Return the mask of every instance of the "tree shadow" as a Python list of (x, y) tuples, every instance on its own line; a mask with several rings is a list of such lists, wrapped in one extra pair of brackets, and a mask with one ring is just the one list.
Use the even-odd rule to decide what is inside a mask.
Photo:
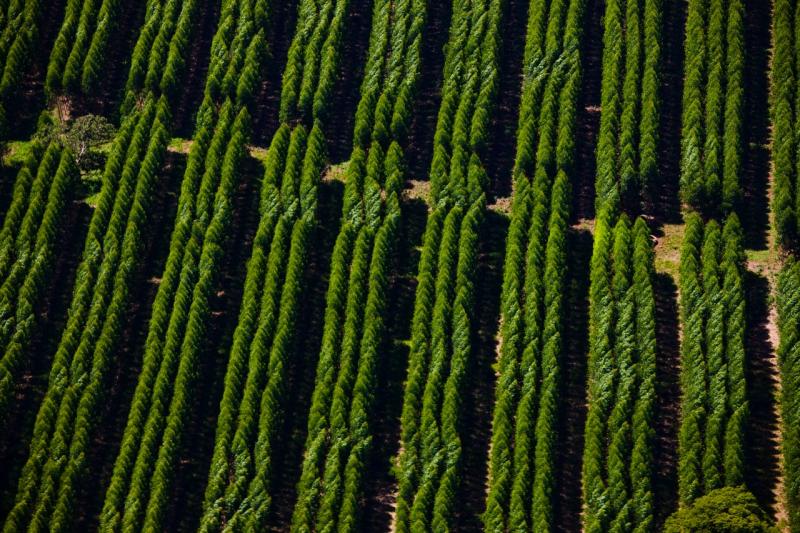
[(564, 343), (561, 361), (561, 388), (558, 421), (558, 443), (556, 453), (556, 489), (554, 498), (555, 530), (565, 532), (581, 531), (582, 493), (582, 463), (584, 447), (584, 431), (587, 412), (587, 369), (589, 346), (588, 330), (589, 326), (589, 289), (590, 283), (588, 266), (592, 254), (593, 240), (592, 234), (585, 230), (572, 230), (568, 235), (567, 245), (568, 257), (568, 271), (566, 275), (567, 298), (565, 314), (562, 325)]
[(289, 371), (286, 391), (290, 396), (285, 403), (282, 436), (275, 443), (276, 467), (272, 490), (273, 504), (268, 522), (270, 531), (288, 531), (297, 497), (296, 489), (301, 473), (307, 433), (307, 420), (315, 384), (318, 359), (322, 343), (325, 310), (333, 247), (340, 228), (342, 199), (344, 190), (343, 183), (336, 181), (324, 181), (319, 188), (318, 224), (315, 230), (304, 276), (302, 298), (298, 316), (298, 324), (302, 324), (301, 334), (295, 336), (294, 356)]
[(0, 471), (0, 517), (6, 516), (14, 501), (19, 476), (29, 454), (31, 437), (39, 408), (48, 388), (51, 363), (65, 326), (77, 269), (82, 257), (83, 247), (92, 212), (91, 208), (83, 202), (73, 201), (66, 207), (67, 213), (59, 228), (57, 242), (61, 243), (51, 276), (46, 282), (44, 297), (37, 305), (36, 326), (16, 381), (14, 396), (7, 412), (2, 414), (2, 436), (0, 440), (0, 465), (5, 465)]
[(742, 174), (743, 202), (740, 211), (745, 232), (745, 244), (747, 248), (763, 250), (768, 247), (769, 215), (769, 201), (768, 194), (770, 167), (770, 120), (769, 103), (771, 32), (771, 2), (760, 0), (746, 0), (745, 5), (745, 49), (744, 94), (745, 102), (743, 116), (745, 117), (742, 134), (743, 148)]
[(658, 153), (658, 175), (653, 183), (645, 187), (644, 196), (644, 212), (652, 216), (656, 229), (665, 224), (680, 223), (682, 219), (679, 189), (680, 177), (682, 103), (683, 82), (684, 41), (686, 14), (687, 7), (686, 2), (663, 2), (662, 7), (662, 57), (659, 71), (660, 79), (660, 98), (661, 102)]
[(599, 132), (602, 72), (602, 38), (603, 34), (602, 21), (604, 14), (604, 0), (591, 0), (585, 8), (583, 30), (584, 34), (581, 49), (581, 62), (582, 76), (576, 130), (576, 160), (574, 176), (572, 180), (573, 194), (573, 205), (571, 211), (572, 222), (594, 218), (597, 137)]
[(26, 58), (27, 67), (20, 80), (10, 92), (6, 100), (5, 110), (9, 132), (15, 139), (28, 139), (35, 130), (40, 112), (44, 109), (47, 103), (44, 91), (44, 83), (51, 50), (60, 29), (67, 0), (53, 0), (47, 2), (43, 2), (39, 19), (38, 39), (34, 40), (32, 48)]
[(253, 144), (260, 146), (267, 146), (279, 125), (279, 112), (282, 77), (288, 58), (288, 51), (293, 35), (296, 23), (297, 13), (297, 7), (294, 2), (278, 2), (272, 4), (272, 10), (271, 19), (273, 20), (268, 50), (269, 54), (259, 90), (257, 94), (252, 115), (253, 123), (253, 133), (252, 138)]
[(193, 396), (196, 400), (188, 411), (174, 469), (174, 474), (166, 516), (166, 529), (170, 531), (195, 531), (202, 512), (202, 502), (215, 440), (216, 424), (233, 334), (237, 325), (246, 274), (246, 262), (252, 249), (252, 243), (258, 223), (258, 191), (263, 168), (259, 161), (247, 156), (240, 166), (240, 180), (232, 200), (232, 218), (227, 233), (224, 255), (216, 281), (216, 289), (208, 303), (208, 314), (205, 324), (205, 342), (198, 355), (196, 375), (193, 384)]
[(443, 73), (445, 56), (444, 49), (447, 41), (451, 15), (451, 2), (447, 0), (428, 2), (428, 12), (423, 37), (423, 43), (421, 54), (419, 81), (413, 104), (413, 116), (409, 131), (406, 153), (409, 178), (418, 180), (427, 179), (433, 152), (433, 142), (441, 96)]
[(183, 71), (182, 89), (171, 101), (173, 105), (173, 132), (174, 136), (189, 138), (194, 134), (197, 113), (202, 102), (205, 88), (205, 83), (211, 59), (211, 44), (215, 35), (220, 12), (220, 3), (212, 0), (200, 0), (198, 10), (202, 15), (195, 17), (192, 32), (192, 41)]
[(397, 481), (393, 471), (393, 461), (399, 452), (402, 407), (404, 387), (408, 366), (409, 344), (405, 341), (411, 337), (411, 326), (414, 308), (420, 252), (428, 212), (426, 204), (419, 199), (401, 202), (402, 218), (401, 233), (394, 254), (390, 290), (389, 306), (387, 310), (387, 332), (384, 338), (381, 363), (378, 368), (377, 382), (380, 393), (376, 395), (373, 419), (373, 445), (365, 487), (365, 507), (361, 523), (365, 531), (389, 531), (396, 504)]
[(654, 280), (654, 292), (656, 308), (656, 340), (657, 344), (655, 430), (653, 478), (656, 529), (660, 530), (667, 518), (678, 508), (678, 438), (681, 405), (679, 316), (677, 286), (672, 276), (664, 273), (656, 273)]
[[(116, 25), (112, 31), (105, 50), (102, 68), (103, 73), (89, 93), (85, 95), (81, 89), (75, 94), (70, 95), (70, 102), (75, 116), (90, 114), (102, 115), (113, 120), (118, 120), (118, 108), (124, 94), (124, 89), (130, 66), (132, 53), (144, 21), (145, 9), (145, 4), (134, 0), (122, 1), (116, 17)], [(192, 54), (196, 54), (196, 47), (192, 47)], [(126, 21), (129, 23), (121, 24), (117, 21)]]
[(327, 125), (328, 147), (331, 162), (336, 163), (348, 160), (352, 149), (353, 131), (355, 124), (355, 113), (360, 97), (360, 85), (363, 77), (369, 45), (372, 13), (372, 2), (368, 0), (351, 0), (340, 50), (338, 79), (335, 83), (330, 107), (324, 121)]
[[(104, 383), (104, 397), (96, 414), (85, 464), (90, 465), (79, 479), (73, 506), (75, 513), (73, 527), (76, 531), (96, 530), (106, 490), (110, 482), (115, 459), (119, 449), (131, 402), (141, 366), (141, 357), (157, 286), (152, 280), (163, 272), (169, 248), (170, 232), (162, 229), (169, 226), (174, 218), (177, 205), (177, 195), (186, 162), (186, 154), (167, 153), (160, 177), (160, 187), (156, 187), (148, 212), (150, 217), (142, 235), (144, 243), (141, 261), (133, 278), (126, 316), (115, 345), (115, 354)], [(71, 299), (72, 291), (65, 291), (65, 298)], [(57, 344), (52, 347), (51, 354), (57, 349)]]
[[(0, 222), (4, 219), (7, 213), (13, 198), (13, 191), (18, 173), (21, 167), (17, 166), (6, 165), (3, 160), (0, 164)], [(6, 156), (7, 151), (0, 145), (0, 160)]]
[(768, 280), (763, 276), (747, 270), (744, 281), (745, 285), (746, 319), (746, 364), (747, 396), (749, 404), (749, 415), (745, 440), (745, 480), (748, 487), (765, 509), (775, 510), (777, 481), (780, 476), (781, 453), (780, 446), (780, 429), (778, 419), (777, 378), (779, 371), (774, 347), (770, 339), (769, 323), (770, 305), (770, 289)]
[(495, 385), (496, 377), (494, 367), (497, 354), (497, 334), (499, 325), (500, 297), (506, 237), (509, 223), (508, 217), (492, 211), (487, 211), (480, 235), (476, 277), (476, 305), (473, 327), (472, 352), (468, 377), (463, 390), (460, 427), (462, 442), (461, 477), (457, 495), (453, 529), (459, 531), (484, 531), (480, 516), (485, 507), (489, 444), (491, 437), (491, 421), (495, 396)]
[(498, 92), (490, 126), (490, 134), (487, 153), (491, 156), (486, 158), (486, 171), (490, 178), (490, 197), (506, 197), (511, 195), (512, 185), (511, 181), (516, 149), (516, 136), (522, 86), (523, 61), (527, 18), (529, 2), (521, 0), (510, 0), (505, 9), (502, 26), (500, 55)]

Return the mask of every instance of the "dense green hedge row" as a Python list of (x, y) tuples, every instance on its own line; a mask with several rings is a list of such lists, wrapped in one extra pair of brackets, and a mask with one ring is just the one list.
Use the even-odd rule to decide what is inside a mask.
[(591, 266), (588, 395), (589, 410), (586, 423), (583, 471), (584, 525), (585, 531), (652, 531), (654, 508), (652, 484), (654, 431), (656, 338), (653, 286), (653, 253), (648, 224), (640, 217), (633, 225), (621, 211), (638, 212), (657, 187), (657, 152), (659, 121), (659, 68), (661, 44), (662, 5), (660, 0), (613, 0), (605, 4), (604, 29), (602, 112), (597, 154), (596, 209), (598, 213)]
[(797, 208), (798, 204), (797, 167), (798, 134), (796, 130), (798, 91), (798, 47), (795, 3), (788, 0), (776, 0), (774, 12), (774, 50), (772, 64), (772, 114), (773, 134), (774, 194), (772, 205), (779, 243), (785, 245), (797, 245), (798, 223)]
[(248, 267), (243, 300), (228, 366), (200, 527), (201, 531), (254, 531), (266, 528), (271, 510), (275, 446), (280, 435), (288, 392), (287, 376), (295, 355), (295, 338), (308, 252), (316, 222), (317, 188), (326, 160), (326, 140), (323, 132), (324, 118), (331, 102), (330, 94), (338, 74), (338, 61), (345, 21), (349, 12), (348, 0), (328, 0), (317, 6), (309, 0), (303, 0), (299, 6), (299, 16), (284, 75), (281, 102), (281, 126), (274, 136), (268, 154), (260, 201), (261, 217)]
[(290, 127), (284, 123), (274, 137), (270, 148), (261, 196), (263, 209), (248, 268), (240, 315), (229, 360), (217, 427), (214, 452), (205, 493), (204, 515), (200, 527), (202, 531), (231, 530), (262, 530), (266, 525), (271, 502), (270, 485), (273, 473), (273, 448), (280, 431), (286, 394), (287, 376), (294, 354), (294, 343), (308, 248), (315, 223), (317, 186), (325, 161), (325, 140), (320, 127), (314, 127), (308, 136), (303, 126)]
[[(182, 76), (191, 43), (191, 30), (197, 20), (199, 0), (149, 0), (145, 19), (131, 57), (131, 63), (125, 88), (125, 97), (121, 110), (123, 114), (133, 108), (143, 92), (163, 93), (172, 100), (182, 88)], [(215, 39), (212, 43), (212, 50), (222, 55), (227, 54), (223, 44)], [(208, 83), (205, 92), (208, 93)]]
[(166, 28), (163, 39), (137, 44), (137, 54), (154, 56), (149, 66), (153, 77), (162, 81), (161, 86), (145, 87), (141, 85), (130, 91), (123, 107), (123, 122), (115, 139), (104, 170), (100, 195), (91, 220), (82, 260), (78, 270), (66, 326), (53, 361), (48, 390), (37, 415), (29, 456), (21, 475), (14, 505), (6, 520), (3, 531), (17, 531), (21, 529), (62, 531), (70, 528), (74, 517), (73, 502), (87, 467), (86, 454), (107, 385), (106, 380), (127, 313), (131, 287), (144, 246), (143, 233), (149, 221), (148, 211), (168, 144), (171, 119), (169, 97), (177, 88), (197, 2), (185, 0), (175, 25), (168, 19), (157, 20), (156, 31)]
[[(267, 1), (231, 0), (223, 3), (202, 104), (181, 188), (177, 215), (170, 243), (170, 251), (152, 311), (141, 371), (100, 519), (102, 529), (131, 531), (164, 529), (165, 514), (193, 391), (199, 356), (205, 342), (206, 325), (210, 315), (209, 302), (216, 289), (231, 220), (233, 198), (250, 134), (250, 117), (248, 106), (259, 83), (266, 51)], [(168, 66), (162, 78), (162, 86), (170, 74)]]
[(431, 170), (432, 209), (426, 228), (418, 276), (408, 373), (401, 422), (402, 451), (398, 461), (399, 490), (395, 525), (398, 532), (437, 530), (452, 528), (460, 482), (462, 397), (469, 370), (474, 329), (475, 296), (474, 291), (479, 231), (484, 217), (487, 177), (480, 158), (486, 147), (488, 128), (497, 89), (497, 71), (503, 2), (496, 0), (473, 2), (454, 0), (449, 38), (446, 50), (442, 99), (438, 117)]
[(372, 433), (370, 424), (380, 350), (384, 340), (391, 258), (397, 238), (400, 215), (399, 197), (404, 180), (402, 143), (411, 120), (413, 94), (419, 74), (420, 49), (427, 5), (423, 0), (374, 1), (370, 46), (355, 124), (354, 147), (347, 172), (342, 227), (334, 249), (324, 326), (323, 341), (309, 416), (306, 451), (292, 526), (295, 531), (321, 530), (358, 531), (365, 470), (371, 447)]
[(18, 531), (26, 528), (33, 531), (63, 531), (70, 528), (73, 517), (72, 502), (85, 469), (86, 453), (104, 390), (104, 379), (114, 354), (114, 346), (126, 313), (131, 282), (142, 248), (141, 234), (148, 217), (147, 212), (168, 139), (167, 128), (170, 118), (166, 100), (162, 98), (158, 103), (149, 98), (141, 111), (130, 115), (121, 126), (104, 171), (102, 191), (90, 224), (82, 262), (79, 267), (67, 324), (53, 362), (48, 389), (37, 416), (29, 456), (21, 475), (14, 505), (5, 522), (4, 531)]
[(789, 514), (790, 530), (795, 533), (800, 529), (800, 344), (798, 337), (800, 330), (800, 263), (795, 259), (789, 259), (778, 278), (777, 299), (779, 322), (780, 344), (778, 350), (779, 363), (782, 377), (781, 398), (783, 425), (783, 470), (786, 492), (786, 503)]
[[(796, 128), (798, 84), (798, 67), (797, 14), (794, 3), (783, 0), (776, 0), (774, 11), (774, 44), (772, 64), (772, 103), (774, 187), (772, 206), (779, 244), (795, 249), (798, 241), (797, 152), (798, 133)], [(790, 530), (794, 532), (800, 531), (800, 419), (800, 364), (798, 336), (800, 312), (798, 305), (800, 294), (800, 265), (795, 256), (789, 256), (778, 278), (777, 295), (780, 341), (778, 355), (782, 380), (781, 393), (783, 468), (786, 501)]]
[(584, 1), (532, 2), (529, 15), (524, 64), (524, 79), (517, 137), (513, 204), (506, 251), (501, 306), (501, 343), (489, 465), (489, 490), (483, 520), (487, 531), (500, 532), (511, 530), (548, 530), (552, 527), (553, 514), (552, 495), (555, 489), (554, 469), (562, 339), (563, 297), (565, 283), (567, 234), (572, 201), (569, 178), (574, 162), (574, 137), (581, 76), (579, 52)]
[(748, 411), (745, 377), (745, 316), (743, 284), (744, 258), (741, 227), (736, 215), (730, 215), (722, 228), (715, 220), (705, 225), (697, 214), (690, 214), (687, 219), (686, 232), (681, 256), (680, 275), (682, 339), (682, 417), (679, 438), (679, 496), (682, 503), (691, 503), (695, 498), (717, 488), (742, 484), (744, 477), (744, 434)]
[(11, 202), (0, 231), (0, 354), (0, 417), (4, 417), (13, 396), (17, 372), (33, 339), (38, 319), (37, 309), (41, 304), (44, 291), (48, 285), (57, 253), (57, 235), (78, 178), (78, 172), (72, 153), (53, 142), (45, 151), (42, 146), (34, 146), (30, 157), (17, 176)]
[(586, 506), (584, 521), (586, 531), (652, 531), (654, 504), (652, 490), (656, 361), (655, 303), (653, 291), (653, 253), (649, 229), (643, 219), (639, 218), (631, 229), (627, 216), (622, 215), (614, 225), (614, 217), (605, 215), (598, 219), (591, 267), (589, 385), (589, 410), (586, 424), (583, 473), (584, 499)]
[(315, 119), (324, 121), (338, 74), (338, 59), (350, 1), (344, 0), (325, 0), (311, 4), (303, 3), (299, 13), (295, 34), (288, 52), (287, 64), (283, 75), (279, 118), (282, 123), (298, 120), (310, 125)]
[(685, 78), (683, 98), (681, 174), (680, 183), (682, 199), (686, 204), (710, 216), (723, 215), (736, 210), (741, 199), (742, 136), (744, 48), (743, 0), (690, 0), (688, 4), (685, 49)]
[(602, 85), (601, 92), (602, 110), (597, 152), (596, 209), (599, 214), (608, 205), (615, 210), (620, 203), (631, 210), (637, 210), (644, 192), (653, 190), (657, 177), (657, 142), (659, 123), (659, 67), (661, 47), (661, 0), (610, 0), (606, 4), (604, 20)]
[(6, 110), (13, 93), (29, 66), (35, 52), (35, 48), (39, 35), (39, 27), (45, 3), (40, 0), (6, 0), (0, 4), (0, 139), (6, 138), (8, 128)]
[[(120, 16), (121, 0), (68, 0), (65, 9), (64, 19), (50, 55), (45, 82), (45, 91), (52, 96), (61, 90), (74, 91), (79, 89), (86, 93), (91, 90), (101, 74), (105, 64), (108, 43), (111, 33), (117, 29), (117, 20)], [(160, 9), (156, 2), (149, 2), (148, 9)]]

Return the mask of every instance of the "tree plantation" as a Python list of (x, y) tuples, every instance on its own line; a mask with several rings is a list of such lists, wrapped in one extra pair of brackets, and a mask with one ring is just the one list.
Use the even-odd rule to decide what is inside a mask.
[(0, 0), (0, 522), (3, 532), (402, 532), (800, 532), (800, 2), (789, 0)]

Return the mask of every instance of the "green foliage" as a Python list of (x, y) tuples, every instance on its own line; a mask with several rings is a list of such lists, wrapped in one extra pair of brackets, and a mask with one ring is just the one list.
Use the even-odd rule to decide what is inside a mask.
[[(92, 219), (68, 317), (68, 321), (54, 359), (49, 386), (34, 429), (31, 452), (20, 479), (15, 503), (5, 525), (6, 532), (21, 529), (62, 531), (71, 528), (74, 517), (72, 506), (86, 468), (86, 452), (93, 435), (96, 411), (103, 400), (106, 384), (129, 303), (131, 284), (137, 272), (149, 208), (168, 143), (171, 118), (168, 96), (172, 96), (181, 74), (198, 2), (149, 2), (147, 26), (135, 48), (128, 96), (123, 106), (123, 123), (106, 160), (101, 190)], [(207, 96), (198, 115), (198, 128), (183, 185), (167, 271), (156, 299), (145, 352), (145, 360), (101, 519), (102, 527), (163, 529), (164, 508), (174, 469), (201, 341), (229, 224), (232, 197), (249, 132), (249, 116), (245, 107), (236, 108), (229, 98), (248, 93), (233, 87), (216, 101)], [(89, 26), (97, 24), (99, 29), (108, 22), (92, 15), (107, 15), (116, 8), (116, 1), (85, 1), (78, 24), (85, 26), (66, 66), (72, 87), (81, 81), (80, 55), (102, 53), (102, 44), (89, 43)], [(91, 117), (80, 120), (62, 137), (82, 149), (108, 128)], [(261, 39), (250, 24), (241, 26), (236, 37), (245, 43)], [(238, 10), (245, 19), (263, 10), (242, 4)], [(261, 59), (257, 53), (243, 54), (244, 69)], [(160, 99), (139, 93), (145, 82), (150, 91), (165, 93)], [(173, 298), (186, 304), (173, 316)], [(163, 361), (172, 366), (169, 374), (159, 373)], [(228, 60), (224, 55), (213, 57), (212, 66)], [(230, 15), (233, 2), (227, 2), (222, 13)], [(147, 63), (147, 74), (136, 72)], [(143, 442), (150, 444), (143, 453), (139, 446)], [(223, 119), (216, 125), (218, 110)]]
[[(227, 243), (233, 196), (250, 129), (248, 108), (233, 100), (242, 94), (234, 84), (228, 84), (226, 92), (219, 95), (221, 102), (218, 113), (208, 87), (219, 82), (220, 65), (234, 58), (219, 58), (212, 62), (204, 103), (198, 115), (198, 123), (183, 182), (167, 265), (157, 294), (146, 342), (143, 369), (141, 373), (101, 518), (102, 527), (127, 529), (162, 529), (166, 504), (182, 439), (187, 411), (194, 386), (194, 377), (206, 324), (210, 314), (209, 301), (215, 291), (224, 247)], [(170, 47), (167, 66), (161, 82), (162, 90), (168, 90), (171, 65), (178, 61), (186, 37), (180, 34), (192, 6), (184, 6), (179, 19), (176, 40)], [(217, 44), (223, 43), (226, 37), (245, 49), (245, 43), (259, 43), (261, 38), (250, 25), (240, 25), (235, 35), (218, 34)], [(260, 61), (260, 54), (249, 53), (238, 66), (247, 70), (249, 63)], [(253, 7), (246, 3), (239, 14), (247, 20)], [(226, 7), (221, 15), (224, 20), (233, 14)]]
[(586, 531), (627, 530), (650, 531), (653, 519), (652, 482), (652, 461), (654, 433), (651, 426), (655, 401), (655, 305), (652, 282), (653, 270), (653, 253), (648, 225), (639, 218), (632, 228), (624, 215), (611, 228), (613, 218), (603, 217), (598, 221), (591, 273), (590, 306), (589, 412), (587, 418), (584, 454), (584, 497), (587, 503)]
[[(323, 530), (358, 531), (364, 468), (371, 448), (372, 435), (369, 422), (376, 378), (378, 349), (383, 345), (384, 315), (389, 304), (388, 279), (399, 222), (399, 196), (404, 180), (402, 140), (411, 118), (410, 98), (418, 77), (421, 34), (426, 9), (424, 1), (406, 0), (393, 5), (388, 0), (375, 2), (370, 47), (356, 118), (353, 153), (348, 167), (341, 231), (335, 247), (328, 296), (322, 347), (308, 424), (307, 450), (300, 481), (292, 526), (294, 530)], [(316, 90), (315, 103), (320, 99), (322, 87)], [(296, 76), (287, 68), (287, 75)]]
[(580, 80), (580, 59), (578, 53), (583, 2), (554, 2), (550, 8), (537, 2), (529, 11), (524, 67), (525, 73), (517, 136), (517, 152), (514, 171), (514, 198), (506, 254), (501, 309), (503, 316), (501, 334), (502, 340), (493, 424), (488, 497), (483, 519), (486, 529), (491, 531), (549, 529), (553, 520), (552, 498), (556, 483), (553, 475), (557, 416), (557, 400), (560, 389), (560, 362), (562, 323), (562, 293), (565, 289), (566, 244), (571, 196), (568, 176), (574, 160), (574, 130)]
[(91, 221), (83, 261), (79, 267), (67, 324), (54, 359), (48, 388), (37, 418), (29, 456), (21, 475), (14, 505), (5, 523), (4, 531), (15, 531), (24, 526), (32, 530), (64, 531), (70, 528), (73, 517), (71, 509), (78, 483), (86, 467), (85, 460), (96, 412), (103, 399), (104, 383), (127, 305), (136, 260), (141, 254), (142, 240), (140, 236), (146, 220), (149, 203), (168, 140), (166, 125), (170, 119), (166, 103), (150, 100), (142, 111), (124, 122), (108, 160), (103, 178), (103, 189)]
[(68, 147), (72, 152), (79, 168), (86, 170), (102, 155), (97, 152), (98, 147), (113, 140), (117, 130), (105, 117), (89, 114), (78, 117), (67, 123), (46, 122), (38, 128), (35, 138), (45, 143), (54, 142), (59, 142)]
[(698, 215), (689, 215), (681, 258), (681, 319), (683, 332), (682, 349), (682, 419), (679, 438), (679, 493), (682, 504), (689, 504), (702, 495), (724, 486), (736, 486), (744, 481), (744, 445), (748, 406), (745, 375), (745, 317), (743, 283), (744, 261), (742, 228), (736, 215), (729, 215), (723, 228), (714, 220), (704, 226)]
[(656, 391), (656, 314), (653, 284), (654, 266), (654, 254), (649, 229), (643, 219), (639, 218), (634, 225), (633, 288), (635, 295), (636, 317), (636, 344), (638, 351), (637, 371), (639, 379), (639, 385), (632, 421), (632, 436), (633, 440), (632, 459), (630, 468), (634, 529), (638, 533), (652, 530), (653, 526), (655, 503), (652, 482), (652, 467), (654, 455)]
[(602, 112), (597, 152), (596, 209), (598, 213), (605, 209), (616, 211), (622, 206), (634, 211), (638, 210), (645, 195), (657, 185), (657, 170), (656, 161), (660, 102), (658, 73), (661, 57), (661, 1), (614, 0), (607, 3), (604, 18), (604, 41), (601, 96)]
[(797, 81), (797, 47), (794, 3), (787, 0), (776, 0), (774, 11), (774, 51), (772, 63), (773, 89), (771, 95), (771, 115), (773, 127), (773, 138), (772, 157), (774, 165), (774, 193), (772, 201), (772, 207), (779, 243), (785, 246), (793, 244), (797, 238), (797, 169), (796, 164), (797, 156), (796, 107), (798, 86)]
[(681, 350), (682, 367), (681, 384), (683, 395), (681, 410), (682, 416), (679, 437), (679, 497), (682, 502), (691, 502), (702, 494), (703, 481), (701, 468), (703, 435), (702, 428), (705, 422), (707, 406), (706, 373), (703, 358), (703, 342), (705, 307), (704, 291), (702, 287), (700, 250), (702, 243), (704, 230), (702, 221), (698, 215), (691, 214), (687, 219), (680, 264), (681, 320), (683, 335)]
[(743, 109), (744, 41), (743, 2), (739, 0), (726, 2), (721, 0), (690, 0), (688, 8), (686, 29), (685, 54), (686, 76), (684, 85), (681, 151), (681, 194), (683, 201), (693, 208), (711, 216), (726, 215), (737, 210), (741, 198), (742, 118)]
[(40, 26), (46, 4), (40, 0), (17, 0), (2, 8), (0, 16), (0, 139), (5, 139), (8, 132), (7, 113), (6, 109), (13, 104), (13, 97), (24, 75), (29, 69), (38, 43)]
[(420, 265), (412, 330), (411, 351), (401, 424), (403, 449), (398, 461), (399, 492), (396, 525), (398, 531), (450, 530), (457, 502), (461, 463), (461, 391), (469, 376), (470, 365), (477, 238), (485, 207), (484, 190), (488, 181), (481, 162), (497, 85), (497, 61), (502, 7), (500, 2), (487, 0), (473, 5), (471, 9), (459, 2), (454, 2), (449, 42), (446, 49), (443, 93), (434, 140), (434, 152), (430, 176), (435, 207), (428, 220)]
[(279, 117), (282, 123), (298, 119), (305, 122), (310, 122), (316, 119), (324, 120), (336, 78), (342, 37), (345, 27), (349, 4), (348, 0), (327, 0), (317, 5), (310, 5), (307, 0), (302, 0), (300, 4), (295, 34), (289, 49), (287, 63), (283, 75)]
[(783, 464), (785, 479), (787, 506), (791, 531), (796, 532), (800, 523), (800, 424), (798, 418), (800, 414), (800, 358), (800, 346), (798, 335), (800, 331), (800, 264), (794, 258), (790, 258), (779, 275), (777, 295), (780, 341), (778, 355), (782, 379), (781, 400), (783, 422)]
[(713, 491), (697, 500), (691, 505), (681, 508), (667, 520), (664, 529), (665, 533), (684, 533), (707, 532), (719, 533), (758, 532), (771, 533), (777, 531), (762, 508), (758, 504), (754, 496), (742, 487), (727, 487)]
[(37, 156), (42, 153), (41, 146), (35, 146), (27, 163), (20, 171), (16, 181), (12, 201), (5, 217), (0, 235), (3, 244), (0, 259), (0, 347), (2, 354), (0, 361), (0, 413), (6, 414), (13, 395), (17, 374), (37, 330), (38, 320), (36, 309), (41, 303), (48, 280), (52, 273), (57, 253), (57, 237), (78, 177), (72, 154), (54, 143), (48, 147), (40, 162)]

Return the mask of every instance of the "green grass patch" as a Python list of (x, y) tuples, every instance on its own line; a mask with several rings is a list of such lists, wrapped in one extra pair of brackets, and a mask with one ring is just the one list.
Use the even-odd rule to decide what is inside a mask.
[(6, 144), (6, 150), (3, 156), (3, 164), (6, 166), (18, 168), (22, 166), (31, 153), (33, 142), (29, 140), (25, 141), (8, 141)]
[(669, 275), (677, 282), (679, 273), (680, 257), (680, 252), (683, 240), (685, 229), (685, 224), (667, 224), (663, 226), (663, 235), (657, 238), (655, 249), (655, 268), (657, 272)]
[(346, 175), (347, 169), (349, 165), (349, 161), (344, 161), (344, 162), (333, 165), (330, 166), (327, 171), (323, 176), (323, 180), (328, 181), (337, 181), (345, 183), (346, 179)]

